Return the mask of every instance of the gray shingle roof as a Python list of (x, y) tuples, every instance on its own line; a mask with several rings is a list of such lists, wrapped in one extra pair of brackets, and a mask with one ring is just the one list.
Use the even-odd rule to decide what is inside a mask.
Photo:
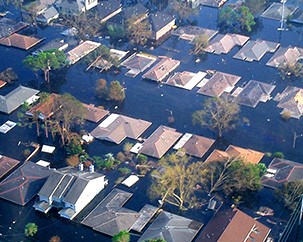
[(202, 224), (193, 220), (173, 214), (168, 212), (162, 211), (154, 221), (148, 228), (140, 238), (137, 242), (142, 242), (148, 239), (153, 239), (162, 238), (168, 242), (188, 242), (192, 241), (202, 226)]
[(135, 221), (139, 218), (140, 214), (136, 212), (122, 207), (128, 200), (133, 194), (114, 188), (94, 209), (82, 222), (82, 224), (86, 225), (93, 228), (95, 230), (108, 235), (112, 236), (116, 234), (122, 230), (130, 230)]
[(23, 104), (26, 100), (30, 98), (39, 92), (39, 90), (34, 89), (22, 86), (19, 86), (11, 92), (6, 95), (7, 96), (1, 96), (0, 94), (0, 112), (3, 112), (9, 114)]
[(173, 20), (175, 18), (174, 16), (167, 13), (162, 12), (158, 12), (149, 15), (151, 26), (152, 24), (152, 30), (156, 32), (160, 30)]

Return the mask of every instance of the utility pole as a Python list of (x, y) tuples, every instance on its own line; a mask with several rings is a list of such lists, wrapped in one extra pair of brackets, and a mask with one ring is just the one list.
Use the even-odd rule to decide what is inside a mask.
[(280, 23), (281, 21), (280, 27), (276, 30), (282, 31), (289, 30), (286, 28), (284, 28), (285, 18), (285, 4), (287, 0), (281, 0), (282, 6), (282, 15), (281, 19)]
[(295, 148), (296, 143), (296, 139), (303, 136), (303, 134), (297, 135), (297, 134), (294, 130), (293, 144), (293, 148)]

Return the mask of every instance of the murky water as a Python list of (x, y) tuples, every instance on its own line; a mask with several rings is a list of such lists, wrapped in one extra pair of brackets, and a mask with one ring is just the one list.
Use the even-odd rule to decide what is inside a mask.
[[(111, 111), (154, 122), (146, 133), (146, 137), (160, 124), (169, 125), (167, 118), (172, 110), (176, 122), (172, 126), (182, 133), (189, 132), (215, 138), (215, 134), (204, 128), (193, 126), (191, 120), (192, 112), (201, 108), (201, 104), (207, 97), (196, 93), (197, 87), (190, 91), (158, 84), (152, 81), (142, 80), (140, 74), (135, 78), (131, 78), (124, 75), (126, 69), (117, 75), (110, 73), (85, 72), (86, 66), (80, 63), (71, 67), (52, 83), (51, 88), (38, 84), (33, 73), (22, 65), (22, 61), (29, 53), (42, 45), (47, 41), (60, 36), (61, 27), (50, 27), (38, 30), (38, 36), (45, 37), (45, 41), (29, 51), (25, 51), (0, 46), (0, 70), (12, 66), (19, 76), (19, 82), (13, 86), (0, 89), (0, 94), (4, 94), (19, 84), (60, 93), (68, 92), (83, 102), (103, 106)], [(224, 135), (224, 141), (216, 145), (223, 149), (232, 144), (265, 152), (273, 152), (280, 151), (284, 153), (286, 158), (298, 162), (302, 162), (303, 148), (303, 138), (297, 138), (296, 149), (292, 148), (293, 132), (302, 133), (302, 121), (293, 119), (284, 122), (278, 114), (282, 111), (276, 107), (277, 102), (271, 100), (266, 103), (259, 103), (256, 109), (241, 106), (241, 118), (248, 118), (250, 125), (241, 125), (234, 130)], [(189, 44), (172, 36), (161, 46), (149, 53), (156, 55), (166, 55), (181, 60), (181, 64), (176, 71), (204, 71), (208, 69), (214, 69), (225, 72), (238, 75), (242, 77), (238, 85), (245, 83), (252, 79), (277, 85), (273, 92), (274, 96), (288, 85), (303, 87), (302, 80), (291, 83), (281, 81), (276, 69), (264, 65), (273, 54), (266, 54), (260, 62), (249, 63), (231, 58), (240, 49), (236, 47), (227, 55), (216, 55), (208, 54), (205, 60), (199, 63), (195, 63), (193, 57), (188, 54)], [(54, 217), (54, 213), (50, 216), (45, 216), (37, 213), (31, 208), (33, 201), (24, 207), (17, 206), (0, 199), (0, 230), (1, 236), (0, 241), (17, 241), (26, 240), (23, 236), (24, 225), (29, 222), (38, 223), (39, 231), (33, 241), (46, 241), (53, 235), (58, 235), (65, 241), (110, 241), (110, 238), (105, 236), (77, 223)], [(287, 31), (280, 33), (277, 29), (279, 22), (265, 19), (261, 19), (261, 27), (250, 38), (255, 39), (263, 39), (281, 43), (282, 46), (294, 45), (302, 48), (302, 27), (291, 28)], [(18, 142), (37, 141), (41, 143), (51, 143), (51, 140), (38, 140), (35, 134), (35, 129), (16, 127), (6, 135), (0, 134), (0, 153), (22, 160), (22, 148), (17, 146)], [(119, 80), (126, 87), (126, 100), (114, 110), (115, 104), (105, 102), (96, 98), (94, 94), (94, 86), (97, 78), (104, 78), (109, 82), (113, 80)], [(143, 180), (129, 191), (137, 192), (127, 205), (134, 209), (139, 210), (148, 199), (146, 195), (147, 182)], [(122, 149), (122, 145), (118, 146), (106, 142), (96, 141), (85, 148), (91, 156), (104, 154), (110, 152), (115, 154)], [(199, 26), (216, 29), (215, 21), (218, 15), (217, 9), (203, 7), (197, 19)], [(54, 155), (37, 155), (33, 161), (43, 158), (50, 161), (57, 167), (64, 166), (63, 153), (59, 148)], [(17, 121), (17, 111), (9, 115), (0, 114), (0, 124), (4, 123), (8, 119)], [(200, 211), (196, 213), (188, 212), (188, 216), (201, 220), (204, 214)], [(88, 122), (86, 129), (90, 132), (96, 125)], [(173, 48), (179, 51), (168, 51), (166, 47)], [(101, 199), (105, 192), (100, 195)]]

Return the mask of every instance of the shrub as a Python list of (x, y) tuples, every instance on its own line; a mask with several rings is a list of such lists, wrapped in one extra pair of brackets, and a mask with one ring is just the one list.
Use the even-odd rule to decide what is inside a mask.
[(138, 154), (137, 156), (137, 160), (138, 159), (140, 164), (146, 164), (147, 160), (147, 156), (146, 156), (142, 154)]
[(119, 172), (123, 174), (124, 175), (130, 174), (131, 172), (132, 171), (128, 168), (124, 167), (123, 168), (119, 168)]
[(75, 155), (71, 156), (70, 156), (66, 159), (66, 163), (70, 166), (76, 167), (79, 163), (79, 157)]
[(282, 158), (284, 158), (284, 154), (281, 152), (275, 152), (273, 155), (273, 157), (280, 158), (284, 159)]
[(38, 231), (38, 226), (34, 223), (29, 223), (27, 224), (26, 224), (24, 232), (27, 237), (32, 236), (34, 236)]
[(124, 162), (126, 160), (126, 156), (121, 152), (117, 153), (116, 159), (122, 162)]

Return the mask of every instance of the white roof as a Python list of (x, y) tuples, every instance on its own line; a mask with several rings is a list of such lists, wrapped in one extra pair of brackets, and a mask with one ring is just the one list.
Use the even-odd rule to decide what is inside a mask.
[(136, 183), (139, 179), (138, 176), (134, 175), (130, 175), (129, 177), (122, 182), (122, 184), (128, 187), (130, 187)]
[(187, 141), (192, 137), (192, 134), (188, 133), (187, 133), (185, 134), (184, 134), (182, 138), (181, 137), (180, 141), (172, 148), (177, 150), (181, 148), (182, 148)]
[(36, 164), (44, 167), (48, 167), (50, 164), (51, 163), (43, 160), (38, 160), (40, 161), (36, 162)]
[(55, 148), (54, 146), (44, 145), (43, 144), (41, 152), (42, 151), (43, 152), (52, 154), (54, 152)]
[(142, 147), (144, 145), (141, 143), (136, 143), (130, 150), (130, 152), (137, 154), (138, 154), (138, 153)]
[(111, 114), (111, 115), (104, 120), (104, 121), (99, 124), (99, 127), (104, 128), (108, 127), (108, 126), (114, 122), (120, 115), (118, 114)]
[(16, 123), (12, 121), (9, 120), (7, 121), (2, 125), (0, 127), (0, 133), (4, 133), (4, 134), (8, 132), (10, 130), (15, 127), (17, 123)]

